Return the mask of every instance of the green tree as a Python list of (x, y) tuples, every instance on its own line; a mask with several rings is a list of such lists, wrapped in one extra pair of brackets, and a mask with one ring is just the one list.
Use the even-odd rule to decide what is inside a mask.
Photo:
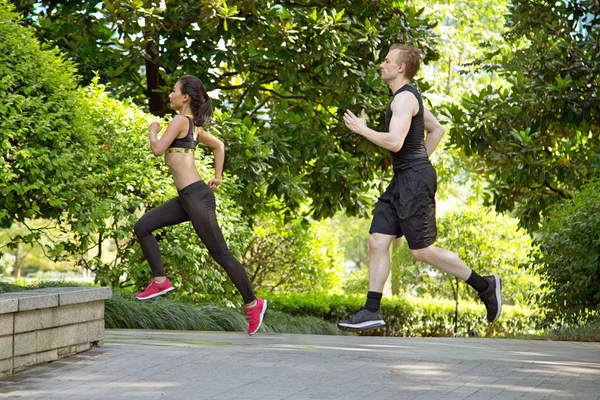
[(600, 50), (600, 6), (597, 1), (548, 2), (519, 0), (511, 3), (507, 24), (510, 31), (506, 34), (510, 50), (499, 55), (500, 59), (497, 63), (480, 62), (480, 72), (494, 74), (507, 82), (507, 87), (499, 88), (490, 85), (478, 93), (465, 97), (460, 104), (449, 106), (447, 112), (452, 122), (451, 143), (463, 149), (489, 184), (486, 191), (485, 204), (494, 206), (497, 211), (514, 211), (522, 226), (534, 231), (538, 229), (540, 221), (551, 205), (562, 199), (569, 199), (577, 189), (598, 174), (600, 163), (600, 142), (596, 133), (600, 126), (600, 62), (597, 56)]
[(404, 5), (403, 1), (355, 2), (347, 0), (300, 3), (289, 1), (198, 1), (120, 0), (89, 3), (74, 1), (22, 1), (17, 2), (40, 37), (56, 44), (80, 65), (83, 83), (91, 82), (93, 71), (100, 71), (102, 82), (111, 82), (111, 88), (120, 96), (130, 96), (138, 102), (148, 99), (149, 111), (160, 116), (166, 113), (166, 91), (182, 73), (190, 73), (202, 77), (214, 94), (215, 105), (227, 119), (235, 118), (238, 123), (214, 127), (228, 143), (228, 170), (239, 177), (244, 189), (236, 199), (248, 215), (264, 211), (274, 198), (290, 214), (300, 213), (301, 203), (308, 203), (307, 213), (320, 220), (342, 209), (358, 215), (372, 199), (365, 195), (375, 177), (388, 167), (387, 155), (345, 130), (340, 117), (345, 109), (367, 106), (375, 126), (383, 126), (382, 114), (388, 99), (387, 88), (379, 81), (377, 65), (391, 41), (413, 42), (424, 49), (428, 60), (435, 58), (432, 25), (420, 17), (422, 11)]
[(544, 285), (547, 292), (541, 299), (543, 305), (552, 310), (551, 319), (558, 319), (565, 316), (568, 323), (585, 322), (590, 316), (598, 315), (600, 302), (600, 183), (597, 179), (584, 186), (571, 199), (558, 202), (550, 209), (549, 217), (540, 232), (536, 242), (539, 247), (533, 263), (535, 270), (545, 276)]
[(505, 22), (509, 2), (505, 0), (484, 0), (438, 1), (410, 0), (408, 4), (425, 10), (423, 15), (429, 19), (438, 22), (434, 30), (439, 36), (439, 41), (445, 44), (438, 49), (439, 58), (425, 67), (423, 73), (424, 79), (432, 86), (428, 89), (437, 100), (446, 101), (460, 100), (463, 95), (482, 88), (489, 84), (495, 84), (493, 75), (479, 73), (475, 61), (505, 49), (507, 45), (502, 35), (506, 31)]
[[(61, 262), (56, 263), (50, 260), (46, 251), (52, 244), (52, 239), (61, 234), (60, 230), (48, 226), (52, 225), (48, 220), (38, 219), (39, 220), (27, 221), (24, 223), (15, 223), (11, 228), (5, 229), (0, 229), (0, 274), (7, 276), (11, 276), (17, 279), (24, 277), (30, 273), (50, 271), (71, 272), (77, 269), (74, 262), (75, 258), (68, 259)], [(37, 241), (33, 242), (26, 240), (32, 230), (43, 230), (44, 234)]]
[[(91, 134), (75, 129), (81, 123), (75, 82), (73, 78), (75, 70), (71, 63), (63, 59), (56, 50), (42, 50), (30, 31), (18, 26), (19, 19), (11, 10), (4, 0), (0, 5), (0, 94), (3, 100), (0, 109), (0, 227), (9, 228), (14, 221), (39, 218), (59, 218), (63, 209), (75, 204), (78, 193), (88, 190), (87, 185), (78, 174), (90, 164), (89, 154), (80, 150), (89, 148), (96, 141)], [(38, 236), (39, 231), (31, 231), (24, 241), (30, 241)]]

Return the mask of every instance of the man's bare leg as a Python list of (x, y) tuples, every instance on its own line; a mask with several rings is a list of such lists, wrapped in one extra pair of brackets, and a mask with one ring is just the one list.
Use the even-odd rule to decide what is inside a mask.
[(488, 321), (493, 322), (497, 320), (500, 315), (502, 302), (501, 295), (501, 281), (498, 275), (496, 274), (490, 276), (482, 277), (472, 270), (462, 261), (458, 255), (448, 250), (434, 246), (430, 246), (425, 248), (416, 250), (411, 250), (411, 253), (417, 260), (433, 266), (464, 281), (476, 290), (479, 294), (480, 298), (486, 306)]
[(389, 235), (378, 233), (372, 233), (369, 239), (369, 250), (370, 254), (369, 269), (369, 290), (365, 306), (354, 315), (351, 319), (340, 321), (337, 326), (342, 329), (355, 331), (359, 330), (376, 329), (386, 325), (379, 312), (379, 307), (382, 296), (383, 289), (390, 272), (390, 258), (389, 249), (392, 242), (396, 237), (395, 235)]
[(389, 254), (390, 245), (397, 236), (378, 233), (371, 233), (369, 240), (369, 252), (370, 256), (369, 267), (369, 291), (382, 293), (386, 282), (389, 276), (390, 268), (390, 252)]

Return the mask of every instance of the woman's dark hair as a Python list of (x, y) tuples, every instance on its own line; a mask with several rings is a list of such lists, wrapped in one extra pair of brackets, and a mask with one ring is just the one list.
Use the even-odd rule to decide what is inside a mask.
[(179, 78), (180, 89), (182, 93), (190, 96), (191, 100), (190, 104), (192, 109), (194, 125), (199, 126), (204, 126), (209, 124), (212, 118), (213, 112), (212, 102), (204, 86), (198, 77), (186, 75)]

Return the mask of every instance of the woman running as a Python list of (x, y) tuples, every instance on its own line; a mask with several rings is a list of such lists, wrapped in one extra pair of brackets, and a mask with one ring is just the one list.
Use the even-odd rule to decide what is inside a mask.
[[(162, 128), (158, 122), (154, 122), (148, 127), (151, 150), (156, 157), (165, 154), (165, 161), (171, 172), (178, 192), (178, 196), (144, 214), (135, 224), (134, 229), (146, 259), (152, 271), (153, 279), (149, 286), (142, 292), (136, 295), (137, 300), (144, 300), (168, 293), (174, 289), (165, 274), (157, 241), (152, 232), (160, 228), (191, 221), (196, 232), (216, 262), (224, 268), (243, 298), (249, 323), (248, 334), (253, 335), (260, 328), (267, 305), (267, 301), (256, 297), (245, 269), (232, 255), (225, 242), (216, 218), (214, 193), (221, 182), (224, 159), (224, 143), (200, 127), (210, 124), (213, 112), (212, 103), (200, 79), (193, 76), (182, 76), (169, 95), (171, 108), (180, 112), (172, 120), (161, 138), (156, 137)], [(194, 152), (199, 142), (205, 144), (214, 153), (215, 178), (205, 184), (196, 170)]]

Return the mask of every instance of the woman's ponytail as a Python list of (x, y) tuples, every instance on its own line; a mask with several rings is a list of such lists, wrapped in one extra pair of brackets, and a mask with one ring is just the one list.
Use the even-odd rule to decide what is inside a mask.
[(181, 93), (191, 96), (191, 100), (190, 104), (192, 109), (194, 126), (206, 126), (211, 122), (213, 113), (212, 101), (208, 95), (206, 90), (199, 78), (189, 75), (185, 75), (179, 79)]

